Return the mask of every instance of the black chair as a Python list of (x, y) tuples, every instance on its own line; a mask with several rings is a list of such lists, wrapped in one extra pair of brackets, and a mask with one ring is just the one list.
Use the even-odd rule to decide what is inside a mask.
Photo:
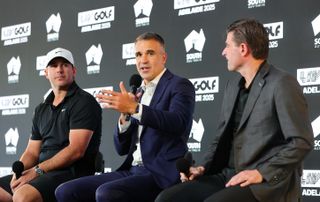
[(105, 162), (103, 158), (103, 154), (99, 151), (96, 156), (95, 161), (95, 173), (98, 174), (104, 173), (104, 170)]

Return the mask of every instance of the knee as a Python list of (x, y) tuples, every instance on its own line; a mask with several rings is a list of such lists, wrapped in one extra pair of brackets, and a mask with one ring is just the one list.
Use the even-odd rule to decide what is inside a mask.
[(13, 195), (12, 197), (12, 201), (15, 202), (21, 202), (26, 201), (26, 197), (18, 191), (16, 191)]
[(66, 201), (71, 201), (70, 199), (72, 195), (73, 191), (72, 190), (72, 186), (68, 186), (68, 184), (66, 183), (64, 183), (60, 185), (56, 188), (55, 192), (55, 196), (58, 202), (59, 200), (59, 202)]
[(100, 186), (96, 191), (96, 196), (95, 194), (96, 200), (98, 202), (102, 201), (105, 202), (111, 202), (126, 201), (130, 201), (130, 199), (128, 199), (126, 194), (123, 191), (115, 189), (110, 188), (106, 186)]
[(18, 189), (17, 192), (16, 190), (12, 197), (12, 201), (15, 202), (28, 202), (39, 201), (43, 201), (41, 195), (37, 193), (31, 192), (25, 192), (25, 190)]
[(160, 192), (160, 195), (159, 193), (155, 200), (155, 202), (169, 202), (173, 201), (169, 198), (171, 198), (170, 196), (170, 192), (167, 190), (162, 190), (164, 191)]
[(102, 188), (102, 186), (101, 186), (99, 187), (98, 187), (96, 191), (95, 196), (97, 202), (100, 201), (107, 201), (107, 197), (108, 198), (110, 197), (107, 195), (111, 195), (108, 193), (111, 191), (105, 188), (106, 187)]

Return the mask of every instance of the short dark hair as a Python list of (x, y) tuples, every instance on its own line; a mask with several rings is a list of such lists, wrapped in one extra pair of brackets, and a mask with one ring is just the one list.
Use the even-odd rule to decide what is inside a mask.
[(154, 40), (160, 43), (163, 47), (164, 48), (165, 48), (165, 44), (164, 40), (159, 34), (152, 32), (146, 32), (140, 35), (136, 38), (135, 43), (138, 41), (143, 40)]
[(253, 57), (256, 59), (265, 59), (268, 57), (269, 49), (269, 41), (268, 34), (266, 30), (262, 24), (256, 20), (252, 19), (242, 19), (236, 21), (229, 25), (226, 32), (229, 33), (229, 32), (233, 32), (234, 40), (237, 45), (240, 45), (240, 43), (247, 43), (250, 48), (252, 52)]

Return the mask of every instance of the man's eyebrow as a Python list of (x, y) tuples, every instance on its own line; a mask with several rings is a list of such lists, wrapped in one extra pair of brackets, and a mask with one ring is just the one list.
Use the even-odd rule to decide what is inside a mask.
[(149, 49), (145, 52), (148, 53), (154, 53), (156, 51), (152, 49)]

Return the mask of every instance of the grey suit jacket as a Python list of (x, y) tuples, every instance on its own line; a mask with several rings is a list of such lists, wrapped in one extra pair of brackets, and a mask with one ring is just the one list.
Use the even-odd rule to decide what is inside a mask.
[[(302, 161), (307, 154), (313, 147), (313, 134), (309, 118), (306, 101), (303, 95), (300, 87), (295, 78), (284, 72), (266, 63), (261, 68), (253, 82), (239, 126), (233, 141), (234, 147), (234, 160), (236, 172), (249, 169), (258, 169), (265, 180), (260, 184), (251, 185), (250, 187), (255, 196), (259, 201), (266, 202), (294, 202), (299, 201), (300, 195), (300, 181)], [(227, 145), (226, 135), (229, 131), (228, 124), (230, 120), (239, 90), (239, 82), (241, 77), (240, 75), (235, 79), (227, 84), (218, 128), (218, 133), (208, 153), (205, 164), (206, 170), (206, 174), (212, 174), (220, 172), (228, 163), (228, 156), (226, 156), (225, 146)]]

